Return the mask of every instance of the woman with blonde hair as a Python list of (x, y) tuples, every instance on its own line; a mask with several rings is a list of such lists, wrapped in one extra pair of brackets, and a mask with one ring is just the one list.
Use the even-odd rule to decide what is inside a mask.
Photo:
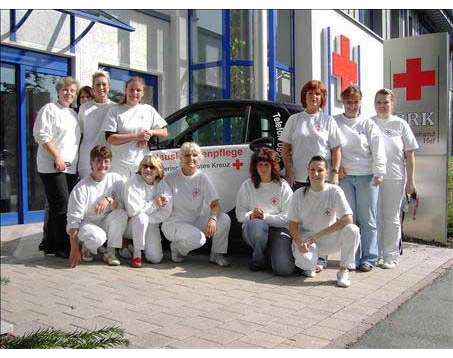
[(149, 153), (149, 149), (147, 143), (152, 136), (163, 137), (168, 136), (167, 123), (153, 107), (147, 104), (142, 104), (141, 101), (144, 95), (145, 83), (143, 79), (139, 77), (133, 77), (126, 82), (124, 99), (117, 105), (112, 107), (109, 111), (103, 126), (106, 138), (111, 147), (113, 153), (112, 170), (128, 178), (132, 176), (137, 170), (139, 164), (143, 157)]
[(139, 165), (138, 171), (127, 181), (123, 188), (123, 197), (127, 213), (130, 218), (126, 231), (125, 237), (133, 240), (134, 251), (131, 266), (137, 268), (142, 267), (141, 254), (142, 250), (145, 250), (145, 258), (152, 263), (159, 263), (163, 257), (159, 224), (168, 218), (172, 211), (173, 202), (171, 189), (166, 182), (162, 180), (164, 177), (164, 170), (161, 159), (153, 155), (147, 155), (142, 160)]
[(415, 150), (419, 147), (415, 137), (408, 123), (392, 113), (395, 102), (393, 91), (384, 88), (378, 91), (375, 96), (375, 109), (377, 114), (372, 118), (380, 129), (385, 146), (387, 160), (386, 171), (379, 189), (378, 206), (378, 238), (379, 250), (384, 262), (382, 268), (389, 269), (396, 267), (399, 257), (399, 245), (401, 238), (401, 229), (400, 214), (402, 201), (405, 194), (416, 194), (415, 179)]
[(231, 223), (230, 218), (227, 214), (220, 212), (219, 197), (210, 179), (198, 167), (204, 157), (197, 143), (187, 142), (181, 146), (179, 154), (181, 162), (181, 168), (166, 175), (165, 180), (173, 192), (173, 210), (171, 216), (162, 225), (162, 230), (166, 238), (170, 241), (171, 257), (174, 262), (182, 262), (187, 254), (191, 251), (199, 248), (205, 244), (207, 239), (212, 240), (210, 261), (220, 266), (230, 266), (224, 255), (228, 248), (228, 236)]

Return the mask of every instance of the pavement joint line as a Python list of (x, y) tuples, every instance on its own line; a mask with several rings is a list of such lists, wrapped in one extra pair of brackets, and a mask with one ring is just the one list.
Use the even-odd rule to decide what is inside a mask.
[(402, 305), (419, 292), (430, 284), (436, 279), (446, 273), (447, 270), (453, 269), (453, 258), (441, 265), (430, 274), (414, 284), (403, 293), (385, 305), (377, 312), (373, 314), (353, 328), (334, 340), (325, 347), (327, 349), (343, 349), (357, 342), (360, 337), (375, 326), (379, 322), (394, 312)]

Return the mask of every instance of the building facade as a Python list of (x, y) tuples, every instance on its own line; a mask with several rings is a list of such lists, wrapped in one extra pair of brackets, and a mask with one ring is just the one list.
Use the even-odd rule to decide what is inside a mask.
[[(99, 69), (110, 71), (112, 82), (111, 98), (118, 99), (122, 96), (125, 81), (134, 74), (144, 78), (147, 86), (144, 100), (165, 116), (191, 103), (206, 99), (227, 98), (245, 98), (300, 103), (300, 89), (309, 79), (320, 79), (328, 86), (329, 100), (325, 110), (332, 115), (343, 111), (339, 94), (346, 83), (355, 82), (360, 86), (364, 95), (362, 112), (366, 115), (374, 114), (373, 101), (374, 93), (384, 85), (383, 62), (383, 41), (395, 37), (413, 36), (433, 32), (453, 32), (452, 10), (210, 10), (110, 10), (106, 12), (97, 10), (0, 10), (1, 40), (0, 50), (1, 72), (0, 90), (1, 96), (1, 131), (0, 135), (1, 165), (1, 225), (28, 223), (42, 220), (45, 197), (36, 169), (35, 161), (37, 148), (32, 136), (34, 119), (41, 106), (56, 99), (54, 84), (59, 77), (71, 75), (79, 80), (82, 85), (90, 85), (92, 73)], [(345, 74), (345, 68), (355, 68), (355, 76), (349, 77)]]

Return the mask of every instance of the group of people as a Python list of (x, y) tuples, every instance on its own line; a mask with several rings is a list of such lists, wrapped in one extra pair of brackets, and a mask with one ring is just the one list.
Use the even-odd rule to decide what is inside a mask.
[[(126, 82), (124, 99), (117, 104), (109, 100), (110, 78), (108, 72), (98, 71), (92, 75), (92, 88), (85, 86), (78, 92), (78, 114), (70, 106), (77, 94), (79, 83), (69, 76), (56, 82), (57, 102), (47, 104), (39, 112), (32, 132), (38, 145), (37, 164), (48, 202), (48, 218), (45, 238), (40, 246), (46, 253), (68, 258), (70, 267), (75, 267), (82, 261), (91, 261), (100, 253), (108, 265), (121, 265), (117, 254), (130, 258), (131, 267), (142, 267), (142, 257), (152, 263), (159, 263), (163, 257), (160, 229), (170, 242), (171, 260), (181, 263), (189, 252), (203, 246), (209, 239), (212, 243), (209, 261), (223, 267), (228, 266), (227, 254), (230, 217), (220, 211), (220, 199), (210, 179), (199, 167), (204, 155), (197, 143), (187, 142), (180, 147), (180, 168), (165, 175), (162, 161), (149, 152), (148, 142), (153, 136), (164, 137), (168, 136), (167, 123), (152, 106), (141, 103), (145, 88), (144, 80), (136, 76)], [(312, 80), (305, 84), (301, 92), (301, 101), (305, 110), (289, 117), (282, 134), (285, 175), (281, 174), (277, 152), (263, 145), (251, 155), (250, 178), (243, 183), (237, 195), (236, 216), (242, 227), (243, 240), (254, 250), (249, 264), (250, 270), (261, 270), (269, 267), (278, 275), (289, 275), (299, 269), (307, 277), (313, 277), (327, 266), (328, 255), (341, 250), (340, 269), (337, 275), (337, 286), (349, 287), (349, 270), (371, 271), (382, 257), (384, 269), (394, 268), (398, 262), (401, 231), (399, 215), (404, 192), (411, 194), (416, 191), (414, 180), (416, 140), (407, 123), (392, 114), (394, 94), (385, 88), (377, 92), (375, 99), (376, 117), (364, 119), (360, 113), (362, 94), (358, 87), (351, 85), (341, 95), (345, 112), (333, 118), (325, 114), (322, 109), (326, 103), (327, 91), (321, 82)], [(132, 240), (132, 245), (125, 244), (125, 238)]]

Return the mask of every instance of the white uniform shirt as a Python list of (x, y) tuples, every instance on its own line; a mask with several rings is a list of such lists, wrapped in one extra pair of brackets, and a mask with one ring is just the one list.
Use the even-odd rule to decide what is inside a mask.
[(67, 216), (67, 231), (72, 228), (78, 229), (82, 220), (85, 222), (98, 223), (108, 215), (112, 211), (109, 205), (102, 215), (97, 215), (95, 212), (95, 208), (98, 201), (99, 200), (106, 197), (115, 197), (115, 200), (119, 200), (119, 207), (124, 207), (121, 200), (122, 190), (124, 179), (121, 175), (114, 173), (107, 173), (104, 179), (100, 182), (95, 181), (90, 175), (81, 180), (74, 188), (69, 196)]
[(339, 219), (345, 215), (353, 213), (349, 205), (342, 189), (338, 186), (326, 183), (326, 187), (321, 192), (315, 192), (310, 187), (304, 195), (304, 188), (297, 189), (292, 197), (288, 216), (290, 220), (299, 223), (300, 228), (313, 234), (317, 233), (335, 223)]
[(307, 167), (310, 160), (316, 155), (322, 155), (330, 162), (331, 155), (330, 149), (344, 144), (344, 140), (334, 119), (322, 112), (311, 115), (304, 111), (299, 113), (291, 115), (286, 123), (281, 136), (281, 141), (292, 145), (292, 158), (295, 180), (299, 182), (306, 182), (308, 174)]
[(171, 215), (167, 222), (182, 222), (193, 223), (204, 213), (212, 202), (219, 199), (219, 197), (211, 181), (203, 172), (199, 170), (191, 176), (187, 176), (183, 174), (181, 168), (166, 175), (164, 179), (171, 189), (173, 194), (173, 210)]
[(375, 176), (384, 177), (386, 169), (386, 157), (384, 143), (379, 128), (371, 119), (366, 119), (361, 117), (349, 119), (344, 114), (340, 114), (334, 117), (340, 130), (346, 141), (342, 148), (342, 165), (347, 175), (367, 175), (374, 174)]
[[(127, 213), (129, 217), (133, 217), (139, 214), (144, 213), (148, 214), (150, 219), (150, 224), (156, 224), (162, 222), (168, 218), (172, 211), (173, 202), (171, 188), (162, 180), (153, 185), (148, 185), (140, 174), (136, 174), (127, 180), (123, 187), (122, 196)], [(162, 207), (158, 207), (154, 202), (154, 198), (159, 194), (163, 194), (167, 197), (168, 201), (166, 205)]]
[[(114, 105), (108, 112), (103, 125), (103, 131), (115, 132), (119, 134), (132, 133), (138, 133), (144, 130), (164, 128), (168, 124), (152, 106), (145, 104), (140, 104), (135, 106), (123, 105)], [(127, 143), (119, 145), (111, 145), (112, 155), (112, 167), (116, 163), (124, 163), (138, 166), (143, 157), (149, 153), (149, 149), (147, 146), (141, 147), (135, 139)]]
[(384, 179), (396, 179), (398, 180), (405, 179), (406, 175), (404, 152), (417, 149), (419, 147), (415, 137), (408, 123), (402, 119), (396, 116), (392, 116), (388, 119), (380, 119), (376, 116), (372, 118), (378, 126), (381, 131), (381, 134), (384, 141), (387, 159), (386, 172)]
[(49, 103), (42, 107), (38, 113), (33, 129), (34, 140), (39, 144), (37, 155), (37, 168), (39, 173), (56, 173), (55, 164), (51, 155), (47, 153), (43, 147), (44, 143), (52, 142), (59, 151), (61, 156), (65, 162), (69, 162), (71, 165), (65, 169), (64, 173), (76, 174), (77, 170), (78, 151), (81, 135), (81, 130), (76, 113), (70, 108), (65, 107), (58, 103)]
[(288, 227), (288, 213), (290, 201), (293, 192), (288, 183), (284, 180), (280, 183), (271, 182), (269, 183), (261, 183), (258, 189), (255, 188), (252, 180), (248, 178), (241, 186), (237, 195), (236, 209), (236, 215), (238, 222), (244, 223), (250, 219), (250, 215), (255, 207), (261, 207), (265, 213), (263, 219), (268, 225), (276, 227)]
[(90, 151), (97, 145), (103, 145), (108, 146), (107, 142), (105, 139), (105, 134), (102, 130), (104, 120), (108, 111), (115, 103), (109, 100), (108, 103), (103, 104), (93, 100), (86, 103), (82, 104), (79, 110), (78, 116), (81, 127), (81, 131), (83, 135), (80, 145), (79, 155), (78, 170), (85, 169), (90, 169)]

